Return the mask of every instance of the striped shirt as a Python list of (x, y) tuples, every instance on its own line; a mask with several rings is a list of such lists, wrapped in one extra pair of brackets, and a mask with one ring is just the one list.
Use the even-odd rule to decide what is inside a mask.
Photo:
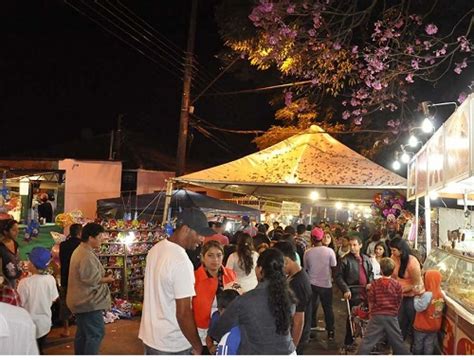
[(402, 287), (396, 280), (389, 278), (381, 278), (372, 282), (368, 294), (369, 308), (371, 316), (375, 315), (398, 316), (399, 309), (402, 299)]

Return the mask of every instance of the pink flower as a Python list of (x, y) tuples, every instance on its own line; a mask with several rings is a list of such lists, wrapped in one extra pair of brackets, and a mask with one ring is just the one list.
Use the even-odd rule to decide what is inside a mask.
[(354, 124), (358, 126), (362, 124), (362, 117), (357, 117), (354, 121), (353, 120)]
[(412, 68), (416, 70), (420, 69), (419, 68), (419, 65), (418, 60), (412, 60), (411, 63)]
[(411, 74), (408, 74), (405, 78), (405, 80), (409, 83), (414, 83), (413, 76), (413, 74), (409, 73)]
[(438, 29), (436, 25), (432, 24), (428, 24), (425, 28), (426, 33), (429, 35), (433, 35), (437, 33), (438, 31)]
[(456, 63), (456, 68), (454, 70), (455, 73), (460, 74), (461, 74), (462, 70), (463, 69), (467, 67), (466, 59), (465, 57), (461, 63)]
[(334, 42), (333, 47), (335, 50), (340, 50), (341, 48), (341, 47), (340, 43), (335, 43)]
[(382, 85), (381, 85), (380, 81), (377, 80), (373, 82), (372, 85), (373, 89), (377, 90), (381, 90), (382, 89)]
[(316, 30), (314, 29), (310, 29), (308, 32), (308, 34), (312, 37), (314, 37), (316, 34)]
[(470, 44), (468, 40), (467, 40), (465, 36), (461, 36), (457, 38), (457, 40), (459, 43), (461, 47), (461, 51), (466, 52), (470, 52), (471, 50)]
[(288, 6), (287, 10), (286, 10), (288, 14), (293, 14), (295, 10), (295, 5), (292, 4)]
[(276, 45), (278, 41), (278, 39), (274, 36), (270, 36), (269, 40), (267, 41), (272, 45)]
[(361, 114), (361, 110), (359, 109), (354, 110), (352, 113), (354, 116), (359, 116)]
[(272, 12), (273, 8), (273, 3), (265, 0), (261, 0), (260, 3), (262, 4), (257, 7), (263, 12), (268, 13)]
[(407, 54), (412, 54), (414, 53), (414, 49), (413, 46), (408, 46), (406, 49)]
[(404, 23), (403, 19), (400, 19), (394, 26), (396, 27), (394, 28), (400, 29), (404, 24)]
[(424, 48), (425, 50), (429, 50), (432, 45), (429, 41), (425, 41), (423, 42)]
[(292, 94), (293, 96), (292, 92), (289, 91), (285, 93), (285, 104), (286, 106), (290, 106), (292, 102)]
[(351, 114), (350, 113), (350, 112), (346, 110), (346, 112), (345, 110), (342, 114), (342, 119), (345, 120), (349, 119)]
[(352, 51), (353, 54), (357, 54), (358, 52), (358, 46), (353, 46)]
[(462, 92), (459, 96), (457, 100), (459, 104), (461, 104), (466, 100), (467, 96), (468, 95), (464, 92)]

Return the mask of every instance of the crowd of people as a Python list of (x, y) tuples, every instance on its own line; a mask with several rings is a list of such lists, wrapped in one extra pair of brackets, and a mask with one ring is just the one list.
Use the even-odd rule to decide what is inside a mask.
[[(143, 342), (145, 355), (247, 354), (252, 355), (303, 355), (317, 325), (319, 303), (323, 310), (327, 343), (335, 343), (334, 285), (352, 309), (367, 306), (370, 317), (365, 337), (356, 345), (348, 316), (343, 346), (360, 354), (369, 354), (378, 343), (384, 343), (395, 354), (431, 354), (435, 351), (436, 333), (440, 330), (444, 300), (440, 290), (441, 274), (433, 269), (422, 276), (421, 262), (406, 241), (394, 229), (388, 232), (361, 224), (357, 227), (331, 226), (325, 223), (282, 227), (279, 223), (253, 225), (248, 217), (242, 217), (242, 226), (233, 234), (226, 234), (221, 223), (208, 223), (205, 215), (198, 209), (184, 209), (179, 215), (174, 232), (169, 238), (158, 242), (148, 253), (146, 261), (143, 307), (138, 337)], [(94, 252), (103, 242), (104, 230), (100, 224), (72, 225), (68, 239), (60, 246), (61, 284), (58, 292), (54, 278), (45, 271), (51, 259), (50, 251), (35, 247), (28, 256), (30, 277), (21, 278), (16, 239), (19, 227), (13, 219), (1, 224), (0, 255), (2, 274), (0, 317), (19, 335), (22, 331), (22, 353), (43, 353), (44, 341), (51, 328), (51, 304), (58, 299), (61, 305), (60, 317), (64, 324), (63, 336), (70, 336), (68, 322), (73, 314), (77, 327), (74, 344), (74, 354), (97, 355), (105, 334), (103, 312), (112, 306), (108, 284), (114, 281), (113, 276), (106, 272)], [(17, 350), (0, 336), (0, 352), (13, 354)], [(21, 317), (36, 325), (34, 334), (27, 326), (18, 326)]]

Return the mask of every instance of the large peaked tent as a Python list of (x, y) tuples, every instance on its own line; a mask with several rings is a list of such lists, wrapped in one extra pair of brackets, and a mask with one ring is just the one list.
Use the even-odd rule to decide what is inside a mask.
[(335, 139), (318, 126), (313, 125), (307, 132), (295, 135), (266, 149), (225, 164), (175, 178), (174, 182), (190, 184), (231, 192), (251, 195), (279, 200), (291, 200), (308, 202), (311, 191), (317, 191), (320, 199), (319, 203), (338, 201), (347, 201), (370, 202), (376, 192), (387, 190), (406, 190), (406, 179), (392, 172), (364, 157)]

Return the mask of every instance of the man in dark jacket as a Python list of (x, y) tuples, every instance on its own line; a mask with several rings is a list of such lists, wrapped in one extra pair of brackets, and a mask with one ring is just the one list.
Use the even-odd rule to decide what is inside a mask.
[[(356, 306), (367, 299), (366, 287), (373, 279), (372, 267), (370, 258), (363, 254), (361, 254), (362, 241), (360, 237), (356, 236), (352, 236), (350, 239), (350, 252), (340, 259), (336, 275), (336, 283), (337, 285), (344, 295), (344, 299), (349, 300), (350, 307)], [(353, 341), (349, 322), (348, 318), (346, 326), (346, 334), (344, 342), (345, 345), (352, 345)]]
[(80, 245), (81, 241), (80, 239), (82, 230), (82, 224), (72, 224), (70, 227), (70, 233), (68, 238), (60, 244), (59, 248), (60, 270), (61, 276), (60, 299), (60, 320), (62, 320), (64, 328), (61, 337), (70, 337), (69, 326), (69, 321), (71, 313), (66, 303), (69, 268), (72, 254), (76, 248)]

